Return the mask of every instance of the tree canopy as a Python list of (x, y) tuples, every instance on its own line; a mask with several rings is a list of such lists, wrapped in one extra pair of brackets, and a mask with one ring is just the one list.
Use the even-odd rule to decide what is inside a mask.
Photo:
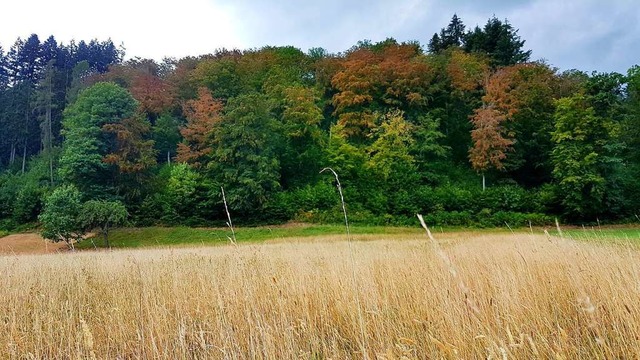
[[(133, 57), (125, 61), (123, 52), (109, 40), (60, 43), (53, 37), (29, 36), (0, 51), (0, 229), (40, 221), (48, 238), (73, 244), (89, 224), (105, 231), (127, 219), (133, 225), (224, 225), (226, 215), (220, 189), (225, 189), (229, 209), (239, 221), (252, 224), (292, 220), (330, 222), (341, 220), (330, 181), (318, 172), (329, 165), (339, 173), (353, 221), (374, 224), (411, 224), (416, 211), (428, 214), (428, 221), (442, 225), (473, 226), (546, 224), (557, 216), (570, 222), (623, 221), (634, 218), (640, 203), (640, 123), (640, 71), (636, 65), (625, 74), (559, 70), (541, 61), (531, 61), (532, 54), (513, 23), (492, 16), (484, 25), (469, 29), (456, 14), (447, 25), (430, 37), (425, 50), (418, 41), (403, 42), (390, 38), (377, 42), (362, 40), (339, 54), (315, 47), (306, 52), (291, 46), (269, 46), (251, 49), (220, 49), (211, 54), (158, 61)], [(81, 213), (95, 215), (84, 222)]]

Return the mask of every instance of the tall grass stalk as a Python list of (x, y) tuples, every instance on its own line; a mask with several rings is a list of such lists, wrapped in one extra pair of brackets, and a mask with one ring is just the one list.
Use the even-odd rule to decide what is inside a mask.
[(421, 225), (425, 230), (427, 235), (430, 240), (433, 247), (439, 257), (445, 265), (451, 275), (458, 284), (458, 288), (464, 296), (466, 305), (476, 315), (480, 314), (479, 308), (474, 301), (470, 290), (463, 280), (458, 276), (458, 272), (450, 258), (434, 238), (423, 217), (421, 214), (416, 214), (419, 220)]
[(334, 176), (336, 181), (336, 185), (340, 198), (344, 219), (346, 231), (347, 241), (349, 245), (349, 250), (352, 272), (352, 284), (356, 292), (355, 296), (359, 322), (359, 325), (361, 333), (361, 339), (360, 343), (362, 354), (364, 359), (368, 359), (367, 345), (366, 342), (367, 337), (365, 332), (365, 328), (360, 299), (360, 289), (357, 282), (355, 273), (356, 265), (351, 235), (344, 197), (338, 175), (332, 168), (328, 167), (321, 170), (320, 173), (327, 171), (331, 172)]
[(237, 245), (237, 243), (235, 233), (230, 214), (227, 203), (225, 194), (224, 189), (225, 188), (221, 187), (221, 191), (224, 205), (227, 217), (228, 218), (227, 225), (230, 229), (232, 234), (232, 236), (228, 238), (233, 245)]

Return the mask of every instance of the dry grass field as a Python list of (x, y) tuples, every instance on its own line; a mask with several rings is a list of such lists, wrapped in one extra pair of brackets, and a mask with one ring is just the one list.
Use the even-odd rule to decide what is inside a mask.
[(576, 242), (542, 235), (457, 233), (436, 235), (439, 247), (416, 235), (359, 235), (351, 244), (338, 235), (251, 245), (12, 256), (0, 256), (0, 359), (333, 359), (469, 359), (480, 358), (503, 359), (625, 359), (640, 358), (640, 252), (631, 247)]
[(0, 255), (11, 255), (34, 254), (40, 254), (66, 252), (68, 247), (63, 243), (52, 243), (44, 240), (39, 234), (33, 233), (24, 233), (22, 234), (16, 234), (0, 237)]

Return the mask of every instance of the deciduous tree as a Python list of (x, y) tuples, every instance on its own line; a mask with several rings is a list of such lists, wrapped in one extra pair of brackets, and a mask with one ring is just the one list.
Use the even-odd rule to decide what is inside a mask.
[(74, 243), (82, 240), (85, 233), (83, 225), (80, 219), (81, 207), (81, 194), (75, 186), (71, 185), (63, 185), (55, 190), (46, 198), (43, 211), (39, 217), (41, 224), (41, 233), (44, 238), (54, 242), (64, 241), (70, 249), (74, 249)]
[(334, 113), (338, 118), (338, 122), (347, 136), (362, 142), (367, 139), (368, 132), (376, 126), (377, 112), (386, 112), (397, 108), (404, 111), (410, 122), (423, 112), (428, 102), (430, 88), (430, 84), (433, 78), (433, 74), (427, 63), (420, 59), (418, 50), (412, 44), (390, 44), (375, 52), (368, 48), (359, 49), (348, 54), (342, 65), (342, 69), (332, 78), (332, 85), (339, 91), (333, 96)]
[(223, 120), (215, 125), (212, 138), (213, 142), (212, 160), (208, 168), (212, 177), (225, 187), (230, 208), (244, 214), (261, 209), (268, 199), (280, 186), (279, 181), (280, 167), (277, 151), (282, 142), (281, 134), (278, 130), (279, 125), (276, 119), (272, 117), (270, 105), (266, 97), (258, 94), (250, 94), (237, 97), (229, 101), (227, 110)]
[(150, 125), (143, 115), (139, 113), (128, 118), (123, 119), (116, 123), (109, 123), (104, 125), (102, 129), (107, 133), (111, 133), (115, 135), (115, 146), (112, 151), (104, 156), (103, 161), (108, 164), (112, 164), (117, 166), (119, 172), (124, 173), (138, 173), (148, 169), (156, 164), (156, 151), (154, 148), (154, 142), (150, 137)]
[(90, 200), (83, 204), (79, 220), (85, 228), (85, 229), (90, 230), (94, 228), (99, 228), (101, 236), (103, 236), (105, 247), (110, 249), (109, 237), (109, 233), (112, 228), (121, 225), (126, 221), (128, 214), (126, 207), (120, 201)]
[(611, 210), (605, 203), (607, 199), (607, 177), (615, 176), (611, 171), (611, 166), (620, 161), (615, 151), (615, 137), (618, 130), (617, 124), (597, 115), (588, 98), (579, 94), (571, 97), (558, 100), (555, 116), (556, 123), (552, 138), (555, 144), (552, 155), (552, 159), (554, 166), (553, 174), (560, 188), (561, 199), (567, 216), (571, 219), (584, 218), (594, 220), (597, 216), (601, 216)]
[(222, 101), (214, 99), (210, 91), (205, 88), (198, 89), (198, 99), (186, 101), (183, 111), (187, 119), (187, 124), (179, 130), (184, 140), (184, 141), (178, 145), (176, 161), (188, 163), (195, 167), (200, 167), (205, 160), (205, 157), (210, 154), (212, 150), (210, 141), (211, 131), (222, 119), (221, 114), (223, 107)]
[(107, 124), (119, 124), (122, 120), (131, 118), (133, 114), (137, 104), (128, 91), (112, 83), (99, 83), (82, 92), (75, 103), (66, 109), (63, 124), (63, 133), (65, 137), (59, 171), (61, 178), (65, 183), (74, 184), (84, 193), (91, 198), (97, 198), (105, 196), (109, 188), (113, 187), (113, 172), (103, 160), (108, 153), (109, 147), (102, 127)]
[(504, 162), (507, 152), (511, 147), (513, 142), (505, 132), (504, 123), (506, 116), (499, 111), (491, 107), (483, 107), (475, 111), (471, 119), (474, 127), (471, 134), (473, 142), (473, 146), (468, 154), (473, 168), (483, 174), (483, 190), (485, 187), (485, 173), (488, 169), (493, 168), (500, 170), (504, 169)]

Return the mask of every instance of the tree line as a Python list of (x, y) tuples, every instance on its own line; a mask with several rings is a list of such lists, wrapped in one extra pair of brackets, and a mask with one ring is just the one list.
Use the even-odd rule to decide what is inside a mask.
[(628, 221), (636, 218), (640, 198), (639, 171), (640, 67), (634, 66), (625, 74), (558, 70), (542, 61), (532, 61), (517, 30), (507, 20), (489, 19), (485, 25), (468, 31), (460, 18), (454, 15), (449, 25), (432, 36), (425, 49), (418, 41), (401, 43), (391, 38), (380, 42), (362, 41), (338, 55), (317, 47), (305, 52), (289, 46), (241, 50), (220, 49), (213, 54), (161, 61), (137, 58), (123, 61), (124, 51), (109, 40), (58, 44), (53, 36), (41, 43), (37, 35), (18, 41), (6, 51), (0, 51), (0, 227), (11, 228), (51, 218), (52, 211), (72, 203), (74, 209), (96, 209), (95, 203), (114, 205), (121, 221), (124, 210), (133, 224), (208, 225), (226, 221), (220, 190), (224, 186), (230, 211), (243, 223), (290, 221), (339, 222), (341, 214), (332, 178), (318, 172), (329, 165), (339, 174), (353, 222), (384, 224), (408, 224), (416, 212), (425, 213), (432, 224), (482, 226), (544, 224), (557, 217), (569, 222)]

